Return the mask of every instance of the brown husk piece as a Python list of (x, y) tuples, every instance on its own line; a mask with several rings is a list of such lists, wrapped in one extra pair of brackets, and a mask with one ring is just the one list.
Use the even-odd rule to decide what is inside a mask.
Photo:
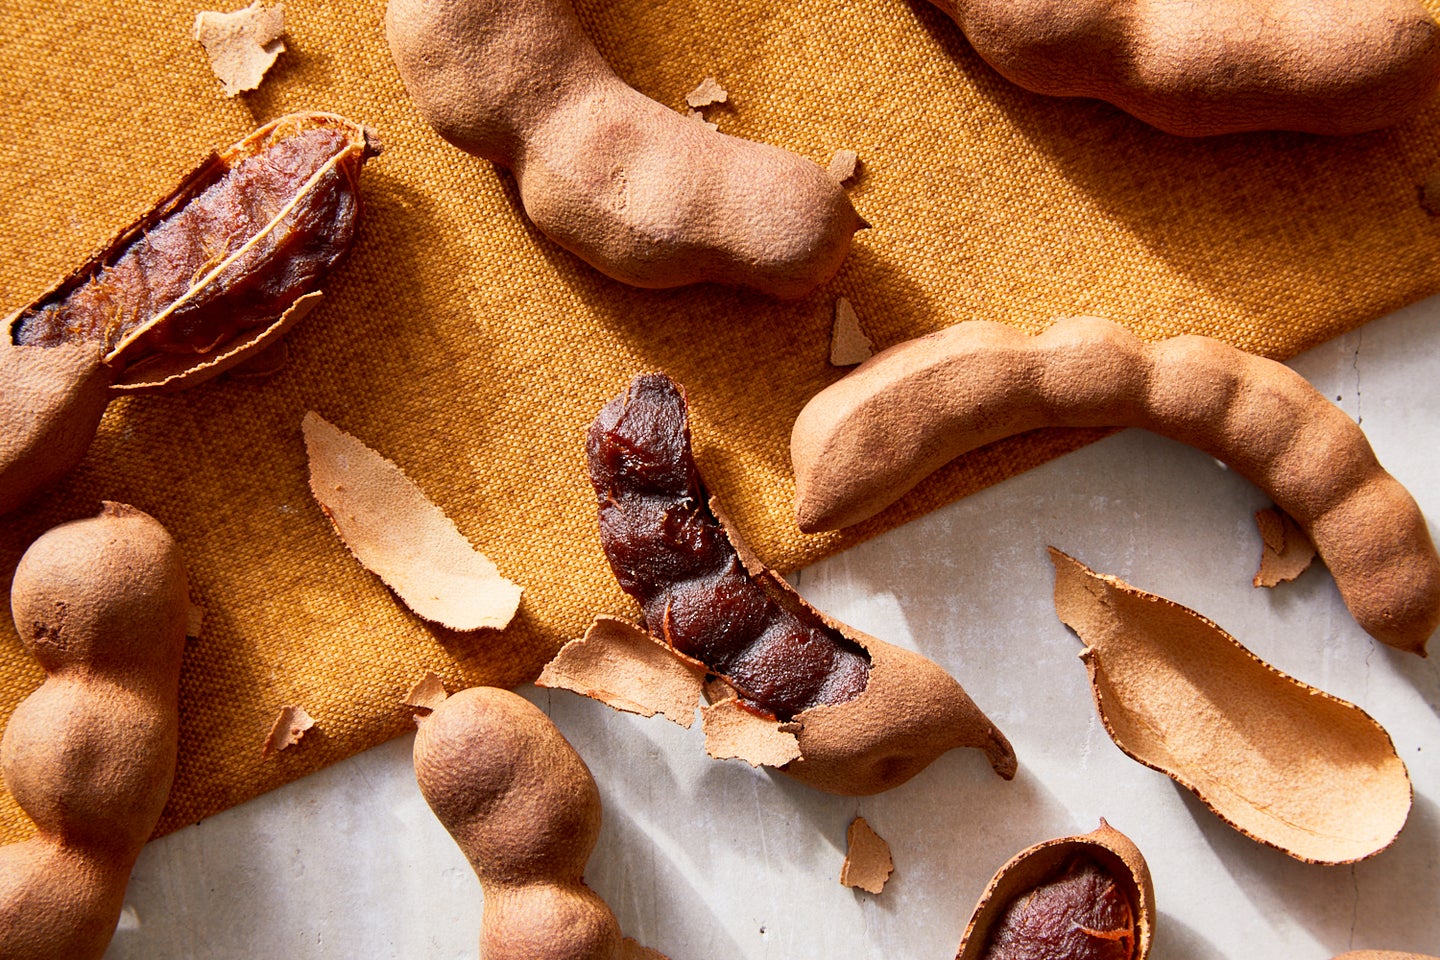
[(281, 708), (262, 748), (262, 759), (268, 759), (282, 750), (299, 743), (307, 731), (314, 727), (315, 723), (303, 707), (296, 705), (286, 705)]
[(853, 366), (868, 360), (873, 354), (873, 344), (862, 330), (857, 313), (848, 299), (841, 297), (836, 300), (829, 357), (830, 364), (838, 367)]
[(430, 714), (441, 703), (447, 698), (448, 694), (440, 677), (431, 670), (406, 693), (403, 703), (414, 711), (417, 722)]
[(501, 576), (493, 562), (474, 548), (450, 519), (415, 486), (398, 466), (311, 411), (301, 422), (310, 463), (310, 489), (339, 536), (359, 562), (382, 579), (411, 610), (422, 617), (455, 630), (502, 629), (512, 620), (521, 599), (521, 587)]
[(690, 108), (697, 109), (715, 104), (724, 103), (728, 100), (728, 93), (718, 82), (714, 77), (706, 77), (696, 88), (686, 95), (686, 103)]
[(841, 868), (839, 881), (842, 885), (863, 889), (872, 894), (880, 894), (893, 871), (893, 861), (889, 846), (869, 825), (863, 817), (855, 817), (847, 831), (847, 852)]
[(704, 666), (677, 654), (637, 626), (614, 617), (597, 617), (582, 638), (568, 642), (544, 668), (535, 684), (542, 687), (567, 689), (606, 704), (614, 709), (650, 718), (658, 713), (686, 728), (692, 726), (705, 675)]
[(782, 768), (801, 757), (801, 749), (792, 724), (780, 723), (773, 717), (746, 705), (739, 698), (729, 698), (700, 708), (707, 752), (714, 760), (741, 759), (756, 768), (763, 765)]
[(1020, 852), (997, 871), (979, 900), (957, 951), (956, 960), (980, 960), (985, 957), (993, 932), (1013, 903), (1050, 881), (1077, 855), (1088, 857), (1103, 868), (1129, 900), (1135, 928), (1133, 960), (1145, 960), (1150, 949), (1156, 917), (1153, 885), (1146, 861), (1133, 842), (1102, 819), (1098, 828), (1089, 834), (1052, 839), (1032, 846)]
[(269, 69), (285, 48), (280, 39), (285, 32), (283, 3), (267, 8), (261, 0), (255, 0), (250, 6), (233, 12), (203, 11), (197, 14), (194, 25), (194, 38), (203, 46), (216, 77), (222, 81), (226, 97), (233, 97), (242, 92), (256, 89)]
[(836, 151), (827, 167), (827, 171), (837, 182), (844, 183), (856, 175), (859, 159), (856, 151), (849, 149), (841, 149)]
[(1369, 857), (1389, 846), (1405, 823), (1413, 800), (1410, 779), (1387, 733), (1360, 708), (1293, 679), (1260, 660), (1211, 621), (1186, 608), (1088, 568), (1051, 547), (1056, 572), (1055, 599), (1058, 616), (1079, 635), (1097, 709), (1110, 737), (1128, 756), (1171, 777), (1242, 834), (1310, 863), (1346, 863)]
[(1301, 527), (1287, 514), (1273, 506), (1257, 512), (1254, 517), (1262, 539), (1262, 551), (1259, 567), (1252, 582), (1255, 587), (1274, 587), (1283, 582), (1292, 581), (1308, 568), (1316, 555), (1314, 545)]

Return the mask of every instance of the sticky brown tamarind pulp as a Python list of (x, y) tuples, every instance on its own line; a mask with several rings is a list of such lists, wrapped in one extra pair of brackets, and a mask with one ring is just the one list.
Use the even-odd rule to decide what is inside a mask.
[(610, 402), (593, 422), (587, 441), (588, 470), (597, 495), (602, 545), (621, 587), (640, 602), (647, 629), (682, 653), (702, 662), (727, 678), (747, 701), (785, 720), (810, 707), (851, 701), (866, 688), (870, 662), (864, 650), (835, 630), (796, 611), (750, 576), (712, 509), (691, 450), (686, 402), (678, 386), (663, 374), (637, 376), (626, 393)]

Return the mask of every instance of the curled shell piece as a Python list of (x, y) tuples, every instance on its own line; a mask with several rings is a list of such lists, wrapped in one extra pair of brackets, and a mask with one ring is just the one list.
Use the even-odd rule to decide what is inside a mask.
[(1153, 885), (1145, 859), (1133, 842), (1102, 819), (1098, 828), (1089, 834), (1051, 839), (1023, 850), (1000, 868), (990, 882), (978, 903), (962, 938), (956, 960), (980, 960), (986, 956), (993, 933), (1011, 905), (1054, 878), (1077, 856), (1088, 858), (1103, 867), (1129, 902), (1134, 929), (1132, 960), (1145, 960), (1149, 953), (1156, 919)]
[(1425, 520), (1409, 491), (1382, 468), (1357, 423), (1289, 368), (1207, 337), (1188, 335), (1148, 344), (1114, 323), (1095, 318), (1060, 320), (1036, 337), (1000, 323), (969, 321), (883, 351), (811, 399), (795, 421), (791, 441), (798, 525), (805, 532), (843, 527), (875, 515), (944, 463), (986, 444), (1039, 427), (1141, 427), (1195, 447), (1226, 463), (1266, 492), (1310, 537), (1356, 621), (1377, 640), (1420, 655), (1440, 621), (1440, 563)]
[(1141, 591), (1112, 576), (1098, 574), (1054, 548), (1056, 613), (1087, 644), (1082, 652), (1098, 713), (1115, 744), (1132, 758), (1171, 777), (1240, 833), (1310, 863), (1348, 863), (1371, 856), (1391, 845), (1406, 821), (1413, 799), (1408, 773), (1386, 731), (1360, 708), (1293, 679), (1257, 658), (1213, 622), (1171, 601)]

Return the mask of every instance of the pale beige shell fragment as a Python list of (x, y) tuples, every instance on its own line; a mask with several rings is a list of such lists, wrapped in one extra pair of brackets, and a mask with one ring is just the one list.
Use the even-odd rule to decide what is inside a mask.
[(1440, 958), (1428, 955), (1399, 951), (1377, 950), (1361, 950), (1359, 951), (1351, 951), (1337, 956), (1332, 960), (1440, 960)]
[(715, 104), (724, 103), (728, 100), (728, 93), (718, 82), (714, 77), (706, 77), (696, 88), (686, 95), (685, 100), (689, 107), (697, 109)]
[(207, 11), (197, 14), (194, 26), (194, 38), (202, 44), (216, 77), (221, 80), (227, 98), (258, 88), (266, 73), (285, 49), (281, 38), (285, 31), (283, 3), (267, 8), (261, 0), (256, 0), (246, 8), (226, 13)]
[(1113, 741), (1130, 757), (1171, 777), (1237, 830), (1304, 862), (1346, 863), (1372, 856), (1391, 844), (1406, 821), (1412, 802), (1411, 780), (1386, 731), (1360, 708), (1298, 681), (1265, 664), (1214, 623), (1187, 608), (1091, 570), (1052, 547), (1051, 556), (1056, 569), (1055, 602), (1058, 615), (1087, 644), (1080, 657), (1087, 666), (1097, 710)]
[(307, 413), (302, 424), (310, 465), (310, 489), (355, 559), (381, 578), (417, 615), (455, 630), (502, 629), (512, 620), (521, 599), (521, 588), (500, 574), (495, 564), (471, 545), (455, 524), (410, 481), (398, 466), (312, 412)]
[(893, 872), (893, 860), (889, 846), (869, 825), (863, 817), (855, 817), (847, 831), (847, 852), (841, 868), (839, 881), (842, 885), (862, 889), (873, 894), (879, 894)]
[(777, 722), (743, 706), (738, 699), (727, 699), (700, 708), (707, 752), (714, 760), (741, 759), (753, 767), (766, 766), (781, 767), (801, 757), (800, 743), (790, 725)]
[(315, 726), (315, 722), (303, 707), (296, 705), (286, 705), (281, 708), (262, 748), (262, 759), (268, 759), (281, 751), (299, 743), (306, 732)]
[(648, 717), (660, 714), (687, 729), (693, 724), (706, 669), (679, 656), (638, 627), (613, 617), (597, 617), (582, 639), (569, 641), (548, 664), (535, 682), (540, 687), (568, 689), (619, 710)]
[(841, 149), (836, 151), (827, 167), (828, 174), (838, 182), (844, 183), (852, 179), (856, 174), (859, 161), (858, 153), (851, 149)]
[(420, 681), (413, 685), (405, 697), (403, 703), (414, 711), (417, 722), (432, 713), (448, 696), (443, 682), (439, 676), (430, 670)]
[(873, 344), (862, 330), (857, 313), (848, 298), (840, 297), (835, 304), (829, 359), (831, 365), (841, 367), (858, 365), (873, 356)]
[(1150, 950), (1156, 918), (1155, 896), (1148, 866), (1137, 846), (1125, 835), (1111, 827), (1102, 819), (1098, 828), (1089, 834), (1052, 839), (1026, 848), (1001, 867), (990, 882), (978, 903), (962, 938), (955, 960), (978, 960), (983, 957), (994, 925), (1001, 920), (1012, 903), (1049, 881), (1068, 860), (1077, 854), (1087, 856), (1105, 868), (1131, 902), (1135, 926), (1135, 942), (1132, 960), (1145, 960)]
[(1272, 507), (1257, 512), (1254, 517), (1263, 541), (1261, 560), (1253, 581), (1255, 587), (1274, 587), (1283, 582), (1292, 581), (1308, 568), (1316, 555), (1315, 547), (1304, 531), (1289, 515)]

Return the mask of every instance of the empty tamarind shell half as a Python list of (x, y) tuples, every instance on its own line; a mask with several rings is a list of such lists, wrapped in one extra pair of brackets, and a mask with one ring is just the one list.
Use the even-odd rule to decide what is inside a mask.
[(310, 112), (279, 117), (199, 165), (172, 192), (49, 291), (3, 320), (0, 338), (0, 513), (10, 511), (73, 467), (83, 456), (113, 393), (175, 390), (211, 378), (274, 344), (319, 301), (318, 285), (354, 244), (360, 208), (358, 180), (363, 163), (380, 149), (372, 131), (334, 114)]
[(942, 464), (992, 442), (1040, 427), (1140, 427), (1190, 445), (1224, 462), (1262, 489), (1309, 536), (1356, 621), (1377, 640), (1420, 655), (1440, 621), (1440, 560), (1416, 501), (1380, 464), (1359, 426), (1297, 373), (1281, 363), (1249, 354), (1213, 338), (1190, 335), (1149, 343), (1105, 319), (1081, 317), (1059, 320), (1036, 337), (994, 321), (968, 321), (885, 350), (810, 399), (792, 428), (791, 456), (796, 478), (796, 523), (806, 532), (844, 527), (876, 515)]
[(1298, 681), (1259, 659), (1213, 622), (1172, 601), (1139, 590), (1114, 577), (1096, 573), (1053, 547), (1056, 613), (1086, 644), (1080, 656), (1086, 666), (1097, 711), (1113, 742), (1130, 757), (1171, 777), (1240, 833), (1307, 863), (1351, 863), (1377, 854), (1392, 843), (1406, 822), (1413, 800), (1409, 775), (1387, 732), (1361, 708)]
[[(1116, 951), (1117, 943), (1100, 945), (1111, 947), (1106, 951), (1073, 954), (1062, 952), (1053, 945), (1034, 944), (1030, 952), (1019, 951), (1002, 956), (1043, 956), (1050, 960), (1080, 960), (1091, 957), (1123, 957), (1127, 960), (1145, 960), (1150, 950), (1156, 918), (1154, 891), (1147, 863), (1133, 841), (1101, 819), (1099, 827), (1089, 834), (1051, 839), (1022, 850), (999, 869), (985, 889), (963, 934), (955, 960), (984, 960), (991, 957), (994, 938), (1012, 906), (1059, 877), (1077, 859), (1094, 863), (1113, 881), (1114, 888), (1128, 903), (1129, 951)], [(1104, 931), (1118, 941), (1125, 931)], [(1082, 913), (1087, 904), (1067, 904)]]
[(983, 750), (998, 774), (1009, 779), (1017, 769), (1010, 744), (947, 673), (928, 659), (848, 628), (816, 611), (747, 549), (708, 494), (692, 455), (686, 401), (680, 387), (662, 373), (637, 376), (626, 392), (605, 406), (592, 424), (587, 442), (587, 462), (597, 499), (601, 545), (621, 587), (639, 601), (649, 635), (729, 683), (743, 708), (773, 719), (798, 738), (800, 756), (781, 769), (818, 789), (844, 794), (870, 794), (902, 784), (947, 750), (966, 745)]
[(1037, 94), (1101, 98), (1161, 130), (1187, 137), (1260, 130), (1284, 130), (1336, 135), (1368, 131), (1399, 122), (1421, 110), (1440, 84), (1440, 30), (1419, 0), (1210, 0), (1204, 3), (1152, 3), (1073, 0), (1063, 3), (1018, 3), (1013, 0), (931, 0), (960, 26), (978, 54), (1007, 79)]

